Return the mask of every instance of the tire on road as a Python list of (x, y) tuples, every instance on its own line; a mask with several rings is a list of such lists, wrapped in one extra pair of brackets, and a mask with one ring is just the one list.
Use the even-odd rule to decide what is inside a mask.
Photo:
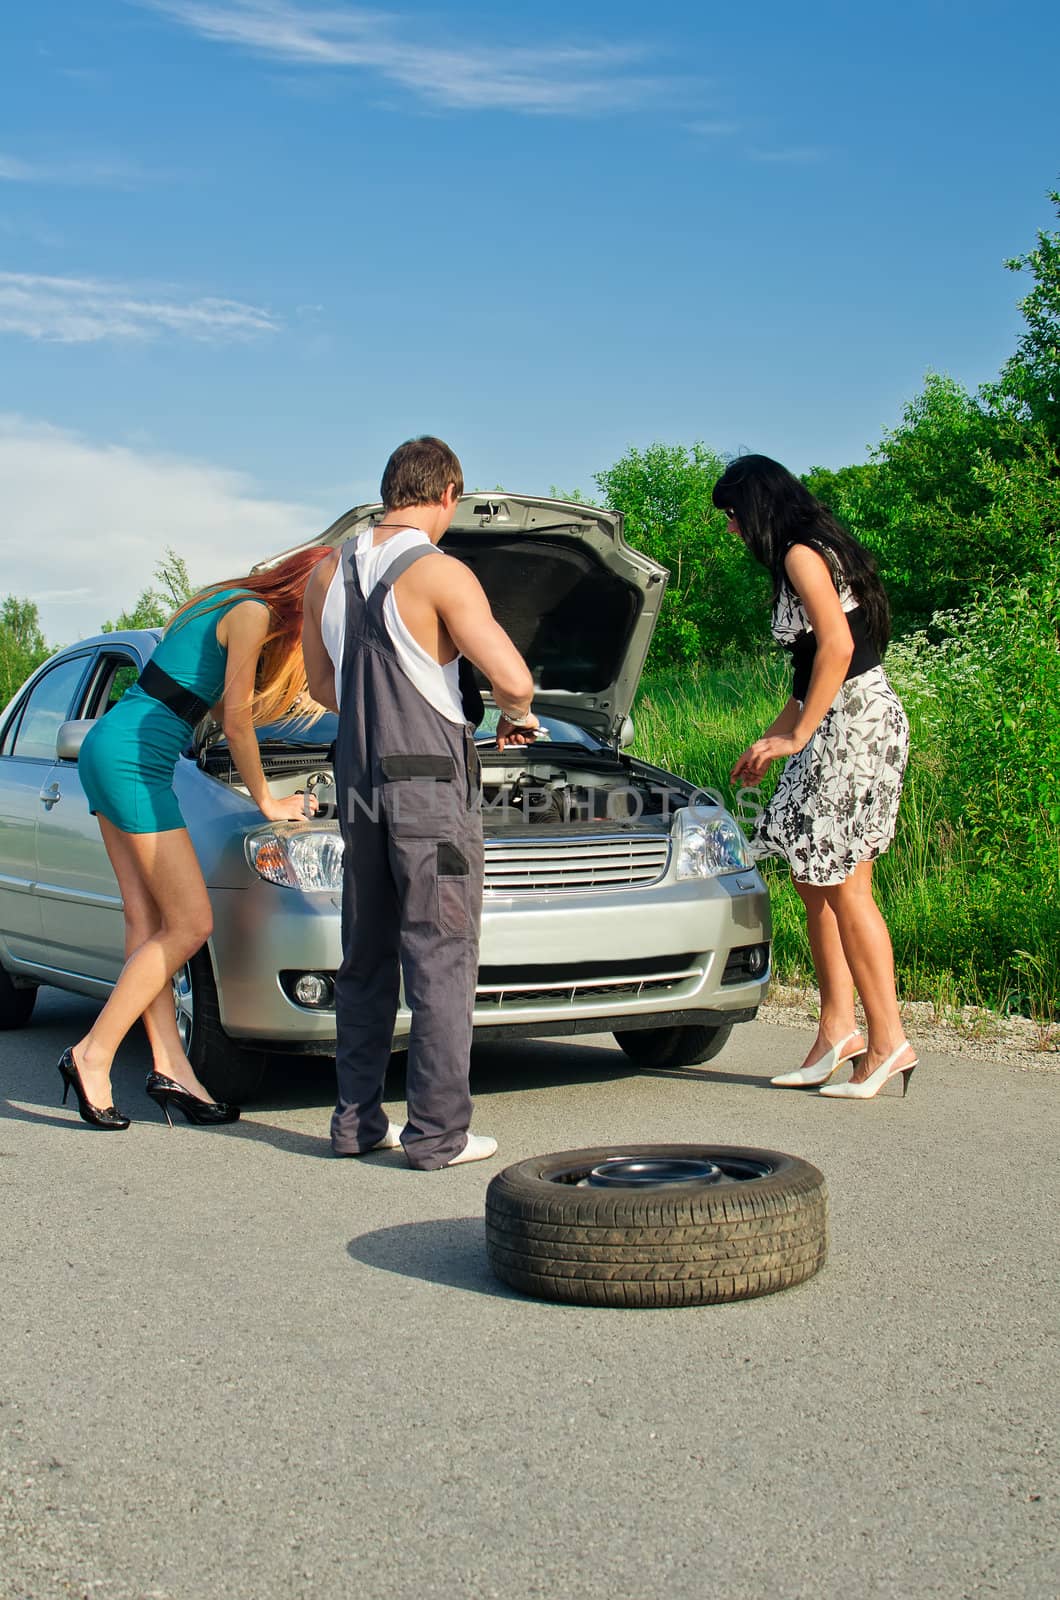
[(205, 946), (174, 976), (173, 986), (179, 1031), (189, 1060), (197, 1075), (217, 1100), (240, 1104), (252, 1097), (261, 1084), (266, 1064), (264, 1052), (241, 1046), (229, 1037), (221, 1025), (218, 996), (210, 957)]
[(613, 1035), (618, 1045), (635, 1065), (642, 1068), (675, 1068), (702, 1064), (718, 1055), (728, 1041), (733, 1025), (729, 1023), (716, 1026), (697, 1025), (618, 1031)]
[(36, 986), (22, 987), (16, 986), (7, 972), (0, 968), (0, 1030), (10, 1030), (24, 1027), (29, 1021), (35, 1005), (37, 994)]
[[(508, 1285), (534, 1296), (580, 1304), (640, 1307), (700, 1305), (749, 1298), (791, 1287), (811, 1277), (824, 1263), (827, 1247), (827, 1198), (823, 1174), (808, 1162), (780, 1152), (740, 1147), (687, 1145), (632, 1145), (571, 1151), (535, 1157), (509, 1166), (491, 1180), (486, 1196), (486, 1241), (491, 1268)], [(708, 1159), (723, 1167), (724, 1180), (640, 1188), (590, 1187), (577, 1184), (593, 1167), (617, 1157), (654, 1160)], [(764, 1174), (734, 1179), (730, 1172), (748, 1169), (766, 1168)]]

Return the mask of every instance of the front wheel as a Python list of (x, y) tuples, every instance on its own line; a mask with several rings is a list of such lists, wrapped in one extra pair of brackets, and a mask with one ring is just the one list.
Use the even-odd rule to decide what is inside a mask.
[(185, 1052), (197, 1076), (217, 1100), (238, 1104), (250, 1099), (259, 1087), (265, 1070), (264, 1052), (241, 1047), (226, 1034), (220, 1023), (218, 996), (209, 954), (203, 947), (171, 979), (178, 1029)]
[(636, 1030), (615, 1031), (614, 1037), (618, 1045), (635, 1065), (642, 1068), (678, 1068), (703, 1064), (718, 1055), (728, 1041), (733, 1023), (714, 1026), (695, 1025)]
[(8, 1030), (20, 1028), (27, 1024), (33, 1011), (37, 994), (37, 986), (21, 987), (16, 986), (6, 971), (0, 968), (0, 1030)]

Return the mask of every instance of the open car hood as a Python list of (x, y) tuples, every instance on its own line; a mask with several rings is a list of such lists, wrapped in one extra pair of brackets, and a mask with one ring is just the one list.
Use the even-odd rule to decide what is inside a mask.
[[(666, 569), (624, 542), (621, 514), (589, 505), (497, 492), (464, 495), (440, 548), (465, 562), (481, 581), (495, 616), (528, 663), (535, 681), (534, 709), (586, 727), (606, 741), (617, 742), (635, 695), (669, 577)], [(336, 520), (316, 542), (338, 545), (363, 530), (382, 514), (381, 504), (358, 506)]]

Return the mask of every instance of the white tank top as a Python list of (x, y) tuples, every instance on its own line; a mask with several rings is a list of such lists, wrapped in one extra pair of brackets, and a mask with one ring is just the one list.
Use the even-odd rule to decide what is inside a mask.
[[(403, 672), (417, 690), (446, 719), (463, 726), (466, 722), (459, 685), (459, 656), (445, 666), (437, 662), (412, 636), (400, 616), (394, 593), (391, 588), (386, 594), (383, 606), (384, 623)], [(356, 537), (355, 552), (357, 573), (363, 596), (367, 599), (393, 561), (407, 550), (432, 543), (425, 532), (415, 528), (404, 529), (377, 545), (373, 544), (374, 530), (369, 528)], [(341, 673), (346, 621), (346, 604), (341, 561), (337, 566), (326, 595), (321, 615), (321, 637), (335, 668), (336, 700), (341, 694)]]

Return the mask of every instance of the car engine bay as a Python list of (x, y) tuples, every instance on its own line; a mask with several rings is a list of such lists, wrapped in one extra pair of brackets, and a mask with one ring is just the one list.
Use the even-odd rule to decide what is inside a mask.
[[(674, 810), (686, 804), (691, 791), (638, 773), (622, 758), (580, 756), (570, 763), (514, 746), (510, 752), (483, 751), (482, 802), (484, 826), (487, 834), (552, 826), (582, 826), (618, 830), (637, 825), (667, 829)], [(338, 819), (334, 771), (323, 752), (271, 750), (263, 744), (261, 754), (264, 773), (274, 792), (280, 796), (303, 792), (317, 797), (316, 820)], [(225, 745), (214, 745), (200, 752), (198, 764), (214, 777), (246, 795), (247, 791)]]

